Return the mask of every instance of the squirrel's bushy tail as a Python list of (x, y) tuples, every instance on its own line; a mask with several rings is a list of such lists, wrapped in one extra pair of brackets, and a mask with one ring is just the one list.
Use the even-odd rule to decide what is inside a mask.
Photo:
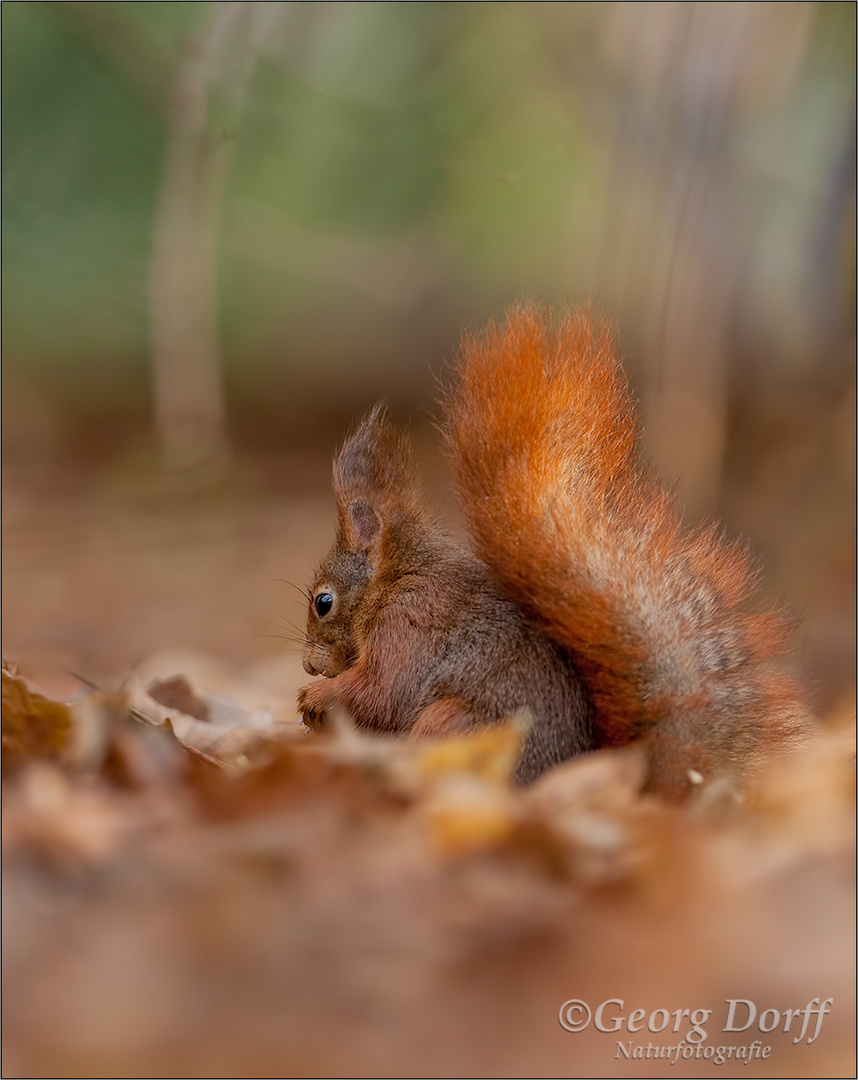
[(636, 459), (637, 421), (626, 383), (607, 326), (584, 309), (553, 323), (535, 306), (514, 309), (503, 322), (464, 342), (459, 384), (447, 407), (449, 449), (469, 527), (479, 553), (492, 568), (502, 588), (574, 656), (593, 703), (602, 744), (615, 746), (641, 737), (649, 743), (652, 786), (680, 790), (695, 776), (741, 771), (765, 749), (792, 741), (803, 729), (805, 713), (798, 686), (775, 664), (790, 629), (781, 612), (752, 613), (743, 608), (756, 583), (746, 548), (725, 540), (715, 526), (684, 530), (673, 498)]

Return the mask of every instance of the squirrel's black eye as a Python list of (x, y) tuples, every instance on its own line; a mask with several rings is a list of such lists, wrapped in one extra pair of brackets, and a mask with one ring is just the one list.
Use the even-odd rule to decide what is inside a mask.
[(324, 617), (330, 612), (333, 605), (333, 596), (328, 592), (321, 592), (314, 597), (314, 606), (319, 617)]

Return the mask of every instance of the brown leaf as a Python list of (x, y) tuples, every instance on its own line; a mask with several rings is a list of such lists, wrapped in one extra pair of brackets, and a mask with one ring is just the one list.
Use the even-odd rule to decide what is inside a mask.
[(14, 674), (4, 665), (2, 672), (2, 766), (4, 773), (16, 771), (29, 760), (57, 760), (67, 747), (72, 725), (68, 705), (51, 700), (31, 689), (23, 678)]

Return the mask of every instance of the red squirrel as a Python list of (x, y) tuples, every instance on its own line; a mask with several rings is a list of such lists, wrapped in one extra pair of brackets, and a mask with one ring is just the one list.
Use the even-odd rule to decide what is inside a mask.
[(333, 479), (338, 515), (336, 539), (312, 582), (304, 668), (327, 678), (301, 688), (298, 701), (305, 723), (318, 727), (331, 709), (343, 709), (360, 728), (417, 738), (466, 731), (522, 713), (530, 722), (513, 779), (527, 784), (555, 763), (592, 749), (642, 741), (648, 757), (648, 789), (677, 797), (702, 781), (724, 776), (741, 783), (766, 753), (797, 741), (807, 724), (800, 685), (777, 666), (791, 625), (782, 612), (750, 613), (743, 606), (756, 584), (747, 549), (724, 539), (717, 526), (683, 529), (674, 500), (638, 460), (636, 413), (607, 327), (584, 308), (553, 322), (536, 306), (514, 308), (502, 323), (464, 341), (458, 381), (445, 400), (447, 450), (475, 551), (464, 550), (437, 525), (422, 502), (408, 444), (380, 404), (357, 426), (334, 460)]

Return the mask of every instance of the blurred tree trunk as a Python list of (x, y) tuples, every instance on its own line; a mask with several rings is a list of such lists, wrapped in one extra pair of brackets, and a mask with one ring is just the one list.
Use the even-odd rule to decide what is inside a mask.
[(251, 29), (255, 4), (234, 2), (215, 4), (208, 19), (189, 40), (177, 67), (168, 114), (168, 135), (163, 178), (157, 207), (150, 284), (150, 301), (155, 411), (165, 464), (172, 469), (217, 465), (228, 451), (218, 323), (218, 241), (224, 192), (234, 133), (255, 59)]

